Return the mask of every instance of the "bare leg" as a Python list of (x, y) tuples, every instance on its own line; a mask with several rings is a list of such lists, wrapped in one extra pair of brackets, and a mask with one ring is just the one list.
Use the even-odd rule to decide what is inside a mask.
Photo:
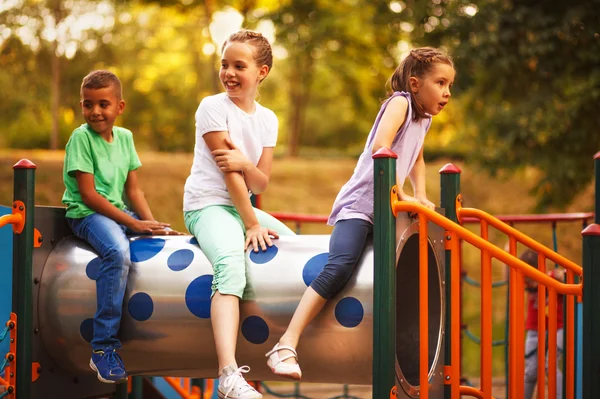
[(223, 295), (217, 291), (212, 298), (211, 309), (211, 319), (215, 343), (219, 366), (219, 375), (224, 367), (236, 362), (235, 355), (239, 322), (239, 298), (234, 295)]
[[(296, 348), (298, 344), (301, 335), (310, 322), (318, 315), (324, 306), (327, 300), (319, 295), (313, 288), (309, 286), (303, 295), (299, 304), (286, 331), (279, 341), (279, 344), (289, 346)], [(283, 357), (292, 353), (287, 350), (280, 350), (280, 356)], [(296, 361), (293, 357), (284, 361), (284, 362), (294, 364)]]

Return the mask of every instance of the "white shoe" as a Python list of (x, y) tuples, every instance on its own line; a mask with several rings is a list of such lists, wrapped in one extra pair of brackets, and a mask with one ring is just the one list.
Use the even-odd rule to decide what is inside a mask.
[[(268, 357), (267, 364), (271, 369), (274, 374), (287, 378), (297, 380), (301, 380), (302, 374), (299, 364), (297, 362), (298, 358), (296, 350), (290, 346), (279, 346), (278, 342), (271, 351), (267, 352), (265, 356)], [(281, 350), (288, 350), (294, 354), (285, 356), (280, 358), (278, 352)], [(291, 358), (296, 358), (296, 364), (285, 363), (284, 361)]]
[(264, 397), (257, 391), (246, 381), (242, 375), (242, 373), (246, 373), (250, 371), (249, 366), (243, 366), (238, 368), (236, 364), (231, 364), (223, 369), (222, 374), (219, 378), (218, 389), (218, 399), (261, 399)]

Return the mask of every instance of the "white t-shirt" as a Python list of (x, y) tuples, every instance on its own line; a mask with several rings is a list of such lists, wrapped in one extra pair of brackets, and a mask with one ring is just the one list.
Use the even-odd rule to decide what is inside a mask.
[(257, 103), (254, 114), (248, 114), (235, 105), (225, 92), (216, 95), (205, 97), (201, 102), (195, 115), (196, 127), (196, 141), (194, 151), (194, 158), (190, 176), (187, 178), (184, 189), (184, 211), (199, 210), (210, 205), (233, 205), (225, 183), (224, 174), (218, 167), (203, 137), (204, 134), (219, 131), (228, 131), (232, 141), (247, 158), (256, 166), (261, 156), (264, 147), (275, 147), (278, 133), (278, 120), (275, 114), (270, 110)]

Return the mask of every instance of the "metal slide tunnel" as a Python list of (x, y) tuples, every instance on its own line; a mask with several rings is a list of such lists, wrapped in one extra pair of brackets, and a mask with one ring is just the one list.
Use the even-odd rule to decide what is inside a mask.
[[(210, 318), (211, 266), (191, 235), (165, 237), (131, 237), (132, 261), (120, 332), (123, 348), (121, 352), (129, 374), (137, 375), (159, 375), (214, 378), (218, 369)], [(33, 398), (48, 398), (48, 391), (61, 398), (90, 398), (104, 395), (115, 387), (99, 383), (89, 368), (90, 347), (96, 303), (95, 288), (99, 259), (87, 244), (72, 236), (64, 219), (64, 208), (36, 207), (36, 227), (43, 235), (43, 245), (34, 251), (34, 338), (33, 361), (41, 363), (42, 373), (33, 386)], [(267, 252), (247, 253), (248, 300), (242, 302), (237, 352), (238, 364), (251, 366), (250, 380), (277, 380), (266, 365), (265, 353), (274, 346), (286, 327), (304, 291), (326, 263), (329, 235), (300, 235), (279, 238)], [(370, 384), (372, 379), (373, 279), (373, 248), (370, 242), (348, 286), (328, 304), (303, 335), (298, 350), (304, 381), (355, 384)], [(418, 223), (404, 214), (397, 218), (397, 295), (396, 372), (400, 398), (419, 398), (419, 320)], [(429, 342), (430, 398), (443, 398), (444, 280), (444, 258), (443, 229), (429, 224)]]

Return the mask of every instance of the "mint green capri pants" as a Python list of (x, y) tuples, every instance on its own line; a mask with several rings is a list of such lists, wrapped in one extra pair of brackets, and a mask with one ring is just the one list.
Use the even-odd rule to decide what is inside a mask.
[[(217, 290), (222, 294), (234, 295), (245, 300), (254, 299), (254, 294), (248, 268), (245, 259), (245, 228), (241, 218), (234, 206), (213, 205), (197, 210), (184, 212), (184, 219), (186, 227), (196, 238), (201, 249), (212, 265), (214, 273), (212, 285), (212, 296)], [(284, 224), (272, 216), (261, 210), (254, 208), (259, 224), (276, 232), (281, 236), (296, 234)]]

